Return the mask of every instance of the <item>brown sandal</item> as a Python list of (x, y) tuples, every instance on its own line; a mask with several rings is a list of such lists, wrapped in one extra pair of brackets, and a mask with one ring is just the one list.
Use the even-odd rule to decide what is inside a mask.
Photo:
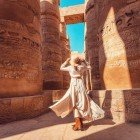
[(73, 130), (76, 131), (81, 130), (82, 132), (83, 128), (83, 125), (82, 118), (75, 118), (75, 125), (73, 126)]

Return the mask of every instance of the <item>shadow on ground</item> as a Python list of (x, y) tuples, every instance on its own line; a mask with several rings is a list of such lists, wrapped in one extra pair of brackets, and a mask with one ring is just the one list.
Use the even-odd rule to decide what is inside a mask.
[[(2, 125), (0, 125), (0, 138), (4, 138), (16, 135), (21, 134), (32, 131), (45, 128), (51, 127), (53, 126), (57, 128), (58, 127), (59, 129), (58, 125), (64, 125), (64, 126), (68, 125), (66, 124), (71, 125), (70, 127), (72, 128), (72, 125), (74, 121), (72, 112), (69, 116), (68, 116), (62, 119), (62, 118), (56, 116), (54, 112), (50, 111), (50, 112), (46, 114), (36, 118), (27, 120), (19, 121), (6, 124)], [(102, 120), (97, 120), (93, 122), (86, 122), (84, 126), (85, 130), (84, 128), (85, 131), (89, 129), (90, 127), (98, 125), (112, 125), (116, 124), (111, 120), (108, 120), (100, 119)]]
[(97, 120), (93, 122), (88, 122), (86, 121), (84, 122), (85, 126), (85, 131), (80, 131), (76, 132), (72, 130), (73, 120), (73, 114), (71, 114), (63, 119), (58, 117), (53, 113), (55, 112), (50, 111), (49, 113), (33, 119), (14, 122), (3, 125), (0, 125), (0, 139), (7, 140), (138, 140), (140, 137), (140, 125), (136, 124), (129, 124), (117, 122), (115, 123), (110, 119), (103, 119)]
[(43, 115), (39, 117), (37, 117), (33, 119), (26, 120), (14, 122), (2, 125), (0, 125), (0, 138), (3, 138), (19, 134), (35, 130), (48, 127), (55, 125), (71, 123), (73, 122), (73, 117), (71, 113), (69, 116), (68, 116), (62, 119), (62, 118), (56, 116), (54, 112), (50, 111), (50, 112)]
[(110, 119), (100, 119), (98, 120), (97, 120), (93, 122), (85, 123), (84, 126), (84, 130), (86, 130), (93, 126), (100, 125), (114, 125), (116, 123), (114, 122)]
[(140, 139), (140, 132), (139, 134), (140, 129), (140, 125), (138, 124), (132, 124), (122, 123), (124, 124), (120, 124), (116, 126), (111, 126), (113, 127), (109, 128), (99, 131), (89, 134), (88, 134), (84, 137), (82, 137), (74, 140), (87, 140), (85, 139), (90, 140), (136, 140)]

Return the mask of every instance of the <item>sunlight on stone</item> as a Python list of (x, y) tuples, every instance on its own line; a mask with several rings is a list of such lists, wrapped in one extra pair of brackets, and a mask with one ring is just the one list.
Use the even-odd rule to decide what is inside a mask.
[[(118, 67), (118, 72), (121, 71), (125, 75), (123, 80), (125, 80), (125, 85), (126, 85), (128, 89), (132, 88), (131, 80), (130, 75), (128, 64), (128, 62), (126, 54), (125, 45), (120, 35), (119, 36), (118, 28), (116, 24), (115, 13), (114, 14), (114, 9), (112, 6), (109, 11), (105, 22), (103, 26), (103, 33), (101, 37), (103, 41), (103, 48), (100, 48), (103, 50), (99, 50), (103, 53), (102, 51), (104, 51), (105, 56), (106, 60), (104, 71), (104, 76), (103, 74), (104, 80), (104, 82), (107, 89), (109, 85), (108, 78), (109, 78), (108, 71), (113, 71), (113, 68), (115, 71), (115, 67)], [(115, 38), (113, 36), (114, 34)], [(108, 37), (108, 41), (107, 39)]]

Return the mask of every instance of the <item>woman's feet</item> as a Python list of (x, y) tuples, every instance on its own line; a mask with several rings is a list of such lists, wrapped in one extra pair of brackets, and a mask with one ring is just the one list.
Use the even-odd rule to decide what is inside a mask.
[(83, 123), (82, 118), (75, 118), (75, 125), (73, 126), (73, 130), (76, 131), (81, 130), (82, 132), (83, 128)]

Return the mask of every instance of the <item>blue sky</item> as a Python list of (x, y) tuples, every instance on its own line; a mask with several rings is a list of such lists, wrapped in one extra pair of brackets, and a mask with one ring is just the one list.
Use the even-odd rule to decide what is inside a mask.
[[(73, 24), (67, 25), (67, 33), (70, 39), (71, 50), (74, 51), (83, 52), (84, 46), (84, 23), (80, 23), (76, 24)], [(63, 7), (71, 6), (79, 4), (83, 4), (85, 0), (61, 0), (60, 6)]]
[(60, 4), (61, 7), (65, 7), (79, 4), (82, 4), (86, 1), (84, 0), (60, 0), (61, 3)]

